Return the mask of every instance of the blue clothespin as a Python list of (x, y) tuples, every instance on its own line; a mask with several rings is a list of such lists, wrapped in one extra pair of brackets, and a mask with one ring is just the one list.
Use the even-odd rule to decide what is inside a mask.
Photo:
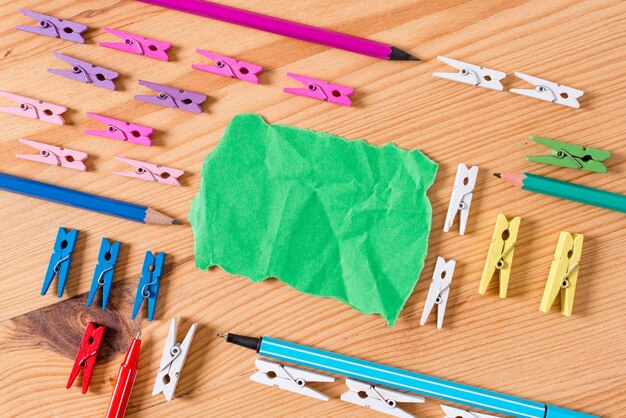
[(120, 242), (115, 242), (112, 246), (107, 238), (103, 238), (101, 244), (98, 259), (98, 263), (95, 269), (90, 290), (86, 304), (87, 307), (91, 306), (93, 300), (98, 289), (102, 286), (102, 310), (105, 311), (114, 275), (114, 269), (117, 259), (120, 246)]
[(62, 297), (64, 290), (74, 248), (76, 240), (78, 234), (78, 230), (68, 230), (60, 226), (58, 232), (53, 253), (51, 256), (41, 292), (41, 296), (46, 294), (54, 278), (58, 275), (58, 298)]
[(142, 276), (138, 284), (135, 302), (132, 314), (132, 318), (134, 321), (144, 299), (148, 299), (147, 306), (149, 320), (153, 320), (156, 306), (161, 274), (166, 254), (164, 253), (159, 253), (155, 256), (150, 251), (146, 251), (142, 272)]

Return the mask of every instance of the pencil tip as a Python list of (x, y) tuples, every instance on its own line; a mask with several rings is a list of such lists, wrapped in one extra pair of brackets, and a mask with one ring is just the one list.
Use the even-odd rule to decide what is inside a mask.
[(492, 174), (494, 175), (494, 176), (498, 178), (502, 178), (502, 173), (497, 172)]
[(175, 219), (173, 221), (172, 219), (172, 224), (175, 225), (182, 225), (182, 222)]
[(388, 56), (390, 60), (404, 60), (421, 61), (420, 59), (404, 51), (403, 51), (398, 48), (392, 46), (391, 51)]
[(219, 333), (217, 333), (217, 337), (219, 337), (225, 339), (227, 338), (227, 336), (223, 334)]

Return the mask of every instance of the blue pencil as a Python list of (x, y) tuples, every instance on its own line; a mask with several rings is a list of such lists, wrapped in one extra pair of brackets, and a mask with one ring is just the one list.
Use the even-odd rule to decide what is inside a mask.
[(181, 223), (155, 210), (148, 207), (74, 190), (3, 173), (0, 173), (0, 189), (57, 203), (71, 206), (125, 219), (147, 224), (179, 225)]

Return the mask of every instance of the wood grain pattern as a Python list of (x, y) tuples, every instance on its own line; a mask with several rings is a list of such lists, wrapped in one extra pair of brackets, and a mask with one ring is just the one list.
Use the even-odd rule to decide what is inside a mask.
[[(422, 58), (424, 62), (386, 62), (125, 0), (28, 0), (0, 2), (0, 89), (69, 106), (68, 125), (59, 127), (0, 113), (1, 171), (153, 206), (183, 220), (199, 183), (202, 160), (218, 142), (229, 120), (240, 112), (259, 112), (267, 121), (323, 131), (380, 145), (391, 142), (407, 149), (418, 148), (441, 165), (437, 180), (430, 192), (434, 215), (427, 267), (397, 324), (389, 329), (379, 317), (364, 316), (335, 301), (300, 294), (275, 279), (255, 284), (217, 269), (206, 272), (195, 269), (191, 228), (146, 226), (4, 193), (0, 193), (0, 260), (2, 267), (0, 310), (0, 399), (4, 416), (97, 417), (104, 414), (128, 338), (135, 326), (142, 328), (144, 339), (139, 375), (128, 412), (133, 417), (198, 416), (379, 416), (339, 400), (343, 381), (315, 386), (333, 397), (325, 403), (251, 383), (247, 378), (254, 370), (254, 353), (227, 345), (214, 337), (216, 331), (272, 336), (607, 417), (623, 417), (626, 370), (624, 247), (626, 224), (623, 214), (514, 190), (491, 177), (491, 171), (528, 171), (623, 193), (626, 158), (623, 144), (626, 113), (625, 41), (626, 5), (623, 1), (525, 0), (378, 1), (370, 0), (276, 2), (228, 0), (224, 3), (392, 43)], [(580, 111), (504, 92), (496, 92), (432, 78), (432, 72), (450, 70), (435, 59), (438, 54), (507, 72), (506, 88), (526, 86), (511, 74), (520, 71), (584, 90)], [(560, 230), (586, 234), (573, 318), (561, 317), (556, 306), (549, 315), (539, 312), (539, 304)], [(507, 300), (500, 300), (493, 286), (485, 297), (476, 293), (496, 214), (523, 217)], [(606, 176), (528, 163), (522, 157), (546, 151), (526, 138), (531, 134), (614, 151)], [(192, 322), (200, 323), (175, 399), (168, 403), (150, 395), (170, 320), (177, 314), (181, 339)], [(65, 386), (85, 322), (92, 317), (119, 331), (98, 363), (87, 395)], [(156, 321), (130, 321), (130, 307), (146, 250), (167, 252), (170, 270), (163, 277)], [(89, 288), (102, 236), (123, 242), (111, 302), (120, 309), (103, 316), (98, 307), (80, 307)], [(64, 299), (38, 294), (57, 229), (60, 225), (81, 230)], [(466, 234), (441, 233), (456, 168), (459, 162), (481, 166)], [(121, 72), (120, 91), (110, 92), (48, 74), (45, 69), (60, 64), (50, 53), (56, 50)], [(437, 255), (458, 260), (443, 330), (437, 330), (432, 320), (422, 328), (418, 324)], [(355, 107), (346, 108), (284, 94), (288, 70), (355, 87)], [(16, 141), (21, 137), (90, 152), (89, 173), (78, 173), (15, 159), (25, 148)], [(209, 94), (204, 114), (197, 115), (133, 101), (132, 95), (146, 93), (138, 78)], [(17, 6), (88, 24), (87, 44), (79, 45), (14, 30), (15, 25), (32, 23), (16, 11)], [(100, 129), (84, 112), (91, 111), (155, 127), (155, 146), (150, 148), (84, 135), (83, 129)], [(194, 48), (211, 50), (266, 67), (259, 86), (191, 70), (191, 64), (205, 61)], [(106, 26), (173, 43), (173, 62), (160, 62), (99, 47), (96, 42), (112, 40)], [(122, 167), (116, 155), (187, 169), (181, 189), (109, 175)], [(423, 418), (443, 416), (436, 400), (406, 408)]]

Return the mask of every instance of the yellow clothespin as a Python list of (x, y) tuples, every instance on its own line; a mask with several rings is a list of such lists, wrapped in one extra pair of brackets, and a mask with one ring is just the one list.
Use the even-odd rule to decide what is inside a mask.
[(571, 234), (563, 230), (560, 234), (545, 289), (543, 295), (539, 311), (548, 312), (553, 304), (560, 290), (561, 296), (561, 313), (566, 316), (571, 316), (579, 268), (579, 263), (582, 253), (582, 249), (584, 236), (581, 234)]
[(516, 240), (521, 220), (521, 217), (515, 217), (509, 222), (504, 214), (498, 214), (492, 238), (480, 283), (479, 290), (479, 294), (485, 294), (491, 280), (495, 274), (496, 270), (500, 270), (499, 279), (499, 294), (500, 298), (506, 298)]

